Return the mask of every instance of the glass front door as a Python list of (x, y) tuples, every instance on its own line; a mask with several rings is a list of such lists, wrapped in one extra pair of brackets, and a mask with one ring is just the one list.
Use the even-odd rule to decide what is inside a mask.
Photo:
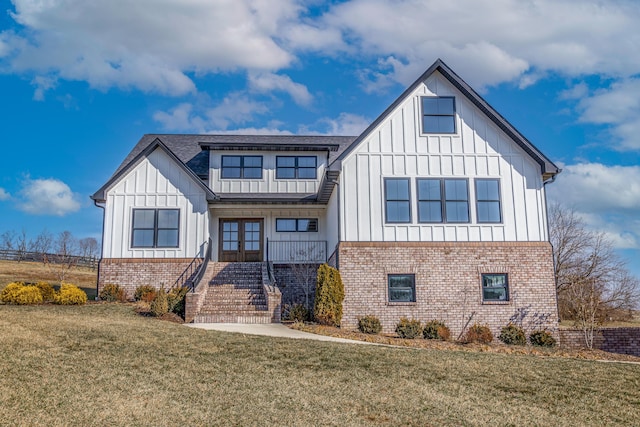
[(220, 237), (219, 252), (219, 260), (225, 262), (262, 262), (263, 235), (262, 231), (263, 219), (221, 219), (219, 237)]

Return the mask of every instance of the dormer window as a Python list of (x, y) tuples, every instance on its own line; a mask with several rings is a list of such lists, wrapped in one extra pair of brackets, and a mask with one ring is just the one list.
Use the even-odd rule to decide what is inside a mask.
[(222, 156), (221, 179), (262, 179), (262, 156)]
[(423, 117), (422, 128), (423, 133), (428, 134), (452, 134), (456, 132), (455, 119), (455, 97), (422, 97), (422, 113)]
[(276, 179), (316, 179), (317, 165), (317, 160), (315, 156), (276, 156)]

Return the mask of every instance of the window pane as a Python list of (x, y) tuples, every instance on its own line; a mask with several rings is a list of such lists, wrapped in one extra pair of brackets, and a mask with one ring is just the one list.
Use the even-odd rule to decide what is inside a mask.
[(429, 201), (431, 202), (419, 202), (418, 206), (419, 214), (419, 222), (442, 222), (441, 202)]
[(439, 126), (439, 117), (437, 116), (424, 116), (423, 119), (423, 131), (426, 133), (440, 133)]
[(401, 179), (388, 179), (385, 181), (386, 185), (386, 194), (387, 200), (409, 200), (409, 180)]
[(437, 129), (437, 133), (455, 133), (455, 116), (437, 116), (438, 122)]
[(389, 293), (389, 297), (390, 301), (399, 302), (413, 302), (413, 293), (412, 289), (390, 289)]
[(418, 196), (419, 200), (441, 200), (440, 189), (440, 180), (430, 179), (419, 179), (418, 182)]
[(483, 299), (486, 300), (504, 301), (508, 300), (508, 295), (507, 274), (482, 274)]
[(158, 230), (157, 247), (178, 247), (178, 230)]
[(484, 300), (507, 301), (507, 293), (505, 288), (483, 288), (483, 296)]
[(445, 180), (445, 200), (468, 200), (467, 184), (467, 180)]
[(175, 229), (179, 228), (179, 210), (175, 209), (159, 209), (158, 212), (158, 228), (175, 228)]
[(257, 179), (262, 178), (262, 169), (260, 168), (244, 168), (243, 178), (252, 179)]
[(132, 247), (154, 247), (154, 230), (133, 230), (133, 240)]
[(240, 167), (241, 165), (241, 160), (240, 156), (222, 156), (222, 166), (225, 167)]
[(296, 231), (296, 220), (294, 219), (276, 219), (276, 231), (281, 232), (291, 232)]
[(298, 219), (297, 222), (297, 230), (303, 232), (308, 231), (309, 229), (310, 220), (308, 219)]
[(155, 210), (151, 209), (133, 209), (133, 228), (149, 228), (154, 229)]
[(236, 178), (240, 178), (241, 176), (241, 169), (238, 167), (230, 168), (232, 167), (223, 167), (221, 177), (224, 179)]
[(304, 157), (298, 157), (298, 166), (301, 167), (307, 167), (316, 168), (316, 157), (306, 156)]
[(295, 157), (277, 157), (277, 167), (295, 167)]
[(445, 209), (446, 207), (446, 218), (447, 222), (469, 222), (468, 209), (468, 202), (446, 202)]
[(477, 200), (499, 200), (499, 186), (497, 180), (479, 180), (476, 182), (477, 192)]
[(454, 113), (454, 98), (452, 97), (440, 97), (442, 98), (437, 98), (438, 110), (438, 114), (443, 115), (453, 115)]
[(408, 201), (388, 201), (387, 204), (387, 222), (410, 222), (410, 205)]
[(389, 301), (396, 302), (411, 302), (415, 301), (415, 277), (412, 275), (388, 275), (389, 297)]
[(500, 213), (500, 206), (499, 202), (485, 202), (479, 201), (477, 205), (478, 213), (478, 222), (501, 222)]
[(316, 171), (315, 167), (313, 168), (300, 168), (298, 171), (298, 178), (303, 179), (315, 179), (316, 177)]
[(423, 105), (423, 115), (437, 115), (439, 110), (438, 103), (438, 98), (434, 97), (424, 97), (423, 99), (422, 97)]
[(281, 179), (290, 179), (295, 178), (295, 168), (278, 168), (276, 174), (276, 178)]
[(245, 156), (243, 160), (244, 160), (244, 162), (243, 166), (246, 167), (256, 167), (261, 168), (262, 166), (262, 157), (258, 156)]

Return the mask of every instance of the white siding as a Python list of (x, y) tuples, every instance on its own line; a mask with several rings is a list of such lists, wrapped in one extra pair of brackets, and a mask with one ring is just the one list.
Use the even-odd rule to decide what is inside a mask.
[[(539, 165), (453, 86), (438, 73), (434, 73), (399, 105), (342, 163), (341, 192), (343, 241), (547, 241), (543, 184)], [(470, 224), (418, 224), (416, 177), (469, 178)], [(456, 96), (456, 135), (426, 135), (421, 132), (420, 96)], [(411, 224), (386, 224), (384, 217), (384, 192), (383, 185), (385, 177), (408, 177), (411, 183)], [(495, 178), (500, 179), (502, 224), (476, 224), (476, 218), (474, 178)]]
[[(317, 192), (326, 167), (327, 157), (327, 152), (308, 152), (302, 151), (298, 152), (282, 151), (277, 152), (243, 151), (212, 151), (210, 153), (210, 186), (214, 193), (294, 193), (311, 194)], [(221, 156), (263, 156), (263, 173), (261, 179), (221, 179)], [(317, 168), (316, 179), (276, 179), (276, 156), (315, 156), (317, 160)]]
[[(201, 246), (208, 238), (208, 216), (205, 192), (189, 175), (179, 168), (171, 158), (161, 149), (156, 149), (107, 192), (105, 215), (103, 257), (108, 258), (191, 258), (201, 251)], [(133, 208), (178, 208), (180, 212), (179, 247), (158, 249), (148, 248), (131, 248), (131, 230), (132, 212)]]

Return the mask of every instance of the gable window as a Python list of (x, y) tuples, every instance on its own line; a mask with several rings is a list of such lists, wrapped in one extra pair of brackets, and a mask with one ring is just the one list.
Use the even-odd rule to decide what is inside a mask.
[(386, 223), (408, 223), (411, 221), (410, 196), (410, 186), (409, 179), (399, 178), (387, 178), (384, 180), (385, 194), (385, 203)]
[(456, 132), (455, 119), (455, 97), (422, 97), (422, 112), (423, 118), (422, 127), (423, 133), (440, 133), (451, 134)]
[(131, 247), (136, 248), (177, 248), (179, 245), (179, 209), (133, 209)]
[(262, 156), (222, 156), (222, 165), (221, 178), (226, 179), (262, 179)]
[(444, 222), (451, 223), (469, 223), (469, 206), (468, 183), (467, 179), (417, 179), (418, 209), (418, 221), (425, 223), (440, 223)]
[(502, 222), (501, 216), (500, 195), (500, 187), (498, 179), (476, 179), (475, 183), (476, 189), (476, 199), (477, 221), (484, 223), (498, 223)]
[(508, 276), (505, 272), (500, 274), (482, 274), (482, 287), (483, 301), (508, 301)]
[(389, 302), (415, 302), (415, 275), (411, 274), (388, 274), (388, 298)]
[(317, 160), (315, 156), (276, 156), (276, 179), (316, 179), (317, 165)]
[(276, 218), (276, 232), (318, 232), (318, 218)]

